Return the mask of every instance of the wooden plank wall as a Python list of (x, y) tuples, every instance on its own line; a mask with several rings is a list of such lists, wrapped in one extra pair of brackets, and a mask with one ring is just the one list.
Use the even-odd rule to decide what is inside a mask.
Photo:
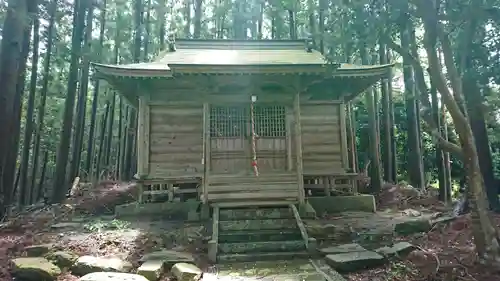
[(150, 149), (149, 178), (171, 178), (202, 177), (204, 170), (202, 159), (203, 155), (203, 103), (164, 104), (160, 103), (152, 103), (150, 106)]
[(327, 175), (343, 173), (344, 169), (343, 156), (342, 151), (340, 110), (341, 104), (333, 102), (307, 102), (301, 104), (302, 155), (304, 175)]

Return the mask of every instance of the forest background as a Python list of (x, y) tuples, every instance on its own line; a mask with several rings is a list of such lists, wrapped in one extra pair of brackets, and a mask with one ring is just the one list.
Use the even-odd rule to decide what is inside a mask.
[[(469, 86), (462, 109), (467, 112), (476, 140), (482, 173), (487, 186), (498, 186), (496, 179), (500, 173), (500, 61), (498, 51), (500, 44), (500, 13), (496, 8), (500, 2), (492, 0), (470, 1), (430, 0), (398, 1), (342, 0), (254, 0), (250, 1), (212, 0), (101, 0), (97, 1), (69, 0), (12, 1), (2, 0), (0, 4), (0, 21), (5, 22), (2, 38), (2, 50), (20, 50), (18, 57), (20, 63), (17, 73), (2, 68), (1, 79), (16, 79), (15, 88), (5, 86), (4, 92), (15, 94), (1, 96), (0, 109), (19, 117), (0, 132), (13, 137), (2, 138), (3, 161), (0, 175), (4, 207), (18, 197), (20, 206), (33, 203), (45, 196), (56, 202), (62, 200), (76, 175), (88, 180), (107, 178), (129, 180), (134, 174), (135, 111), (103, 82), (93, 80), (90, 62), (127, 63), (151, 60), (160, 52), (171, 38), (278, 39), (297, 39), (312, 38), (317, 49), (325, 54), (330, 61), (363, 64), (395, 63), (393, 77), (367, 90), (373, 97), (375, 112), (371, 112), (371, 98), (360, 97), (348, 105), (350, 131), (355, 135), (351, 161), (362, 171), (374, 153), (369, 128), (373, 120), (377, 128), (381, 167), (372, 163), (368, 172), (371, 177), (382, 177), (387, 182), (405, 181), (418, 188), (429, 185), (449, 189), (463, 177), (463, 165), (454, 145), (459, 142), (454, 123), (436, 86), (430, 83), (428, 54), (430, 26), (422, 5), (430, 4), (437, 8), (429, 13), (436, 16), (437, 32), (446, 35), (449, 46), (434, 42), (440, 70), (449, 89), (453, 88), (453, 78), (446, 64), (446, 56), (451, 55), (459, 71), (474, 81), (473, 86)], [(23, 23), (16, 28), (5, 28), (8, 23), (17, 20)], [(431, 98), (421, 98), (426, 90)], [(4, 58), (1, 66), (9, 65)]]

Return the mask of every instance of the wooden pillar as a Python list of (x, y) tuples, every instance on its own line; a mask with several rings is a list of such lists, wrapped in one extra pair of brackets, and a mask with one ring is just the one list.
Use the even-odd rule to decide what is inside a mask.
[(303, 176), (303, 172), (302, 149), (302, 142), (301, 123), (300, 100), (300, 92), (296, 92), (294, 103), (295, 131), (295, 136), (296, 156), (297, 176), (299, 196), (299, 203), (304, 203), (305, 199), (304, 183)]
[(286, 135), (287, 155), (287, 170), (292, 172), (293, 168), (292, 145), (292, 141), (293, 137), (292, 132), (293, 112), (292, 110), (292, 113), (289, 106), (287, 106), (285, 118), (286, 126)]
[(354, 173), (358, 173), (358, 162), (356, 150), (356, 129), (354, 125), (356, 121), (354, 117), (354, 113), (352, 110), (352, 106), (349, 101), (346, 106), (346, 110), (345, 114), (346, 120), (346, 135), (348, 146), (348, 153), (349, 169)]
[(204, 150), (203, 157), (202, 161), (204, 165), (204, 174), (202, 186), (202, 203), (208, 203), (208, 191), (210, 171), (210, 158), (211, 152), (210, 129), (210, 108), (209, 104), (205, 102), (203, 105), (203, 134)]
[(365, 94), (367, 108), (368, 114), (368, 125), (370, 134), (369, 137), (370, 145), (369, 149), (371, 162), (370, 166), (371, 166), (370, 172), (371, 191), (376, 192), (380, 191), (382, 186), (382, 181), (380, 165), (380, 159), (378, 139), (378, 135), (375, 114), (374, 96), (371, 87)]
[[(139, 180), (142, 180), (149, 175), (150, 137), (150, 114), (149, 95), (144, 95), (139, 97), (138, 116), (137, 139), (137, 172)], [(139, 192), (138, 203), (143, 203), (143, 197), (144, 187), (142, 183), (138, 184)]]
[(340, 128), (341, 152), (342, 166), (345, 170), (349, 170), (348, 151), (347, 137), (346, 122), (346, 105), (342, 102), (339, 106), (339, 115), (340, 119), (339, 122)]

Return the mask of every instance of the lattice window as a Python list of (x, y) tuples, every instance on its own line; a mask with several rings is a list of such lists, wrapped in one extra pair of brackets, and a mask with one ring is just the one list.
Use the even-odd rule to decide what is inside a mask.
[[(250, 105), (246, 106), (232, 107), (224, 107), (212, 106), (210, 114), (210, 129), (211, 137), (250, 137), (251, 122)], [(286, 111), (284, 106), (267, 106), (259, 105), (254, 107), (255, 130), (258, 137), (286, 137)]]
[(222, 107), (212, 106), (210, 114), (210, 131), (211, 137), (242, 137), (246, 135), (249, 118), (249, 114), (248, 110), (244, 107)]
[(255, 106), (255, 129), (258, 137), (286, 137), (286, 111), (284, 106)]

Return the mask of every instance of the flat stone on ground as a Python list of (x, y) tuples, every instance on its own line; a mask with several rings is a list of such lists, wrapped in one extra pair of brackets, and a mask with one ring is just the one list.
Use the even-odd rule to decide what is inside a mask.
[(433, 219), (432, 222), (434, 224), (445, 224), (455, 220), (458, 217), (454, 216), (443, 216)]
[(78, 228), (82, 226), (82, 224), (78, 222), (60, 222), (62, 223), (58, 223), (50, 226), (52, 227), (50, 228), (57, 229), (74, 228)]
[(12, 272), (14, 277), (18, 278), (19, 280), (30, 281), (38, 281), (42, 280), (47, 281), (55, 280), (57, 276), (61, 274), (61, 270), (57, 266), (53, 264), (45, 258), (35, 257), (28, 257), (24, 258), (16, 258), (12, 260), (13, 266)]
[(58, 251), (47, 254), (45, 257), (52, 262), (58, 266), (62, 268), (68, 268), (72, 266), (76, 262), (79, 257), (77, 254), (71, 252), (63, 251)]
[(319, 222), (309, 221), (305, 226), (310, 237), (313, 237), (317, 239), (333, 239), (339, 241), (345, 241), (350, 240), (353, 234), (351, 229), (345, 226), (332, 224), (323, 224)]
[(74, 275), (81, 276), (91, 273), (96, 272), (121, 272), (125, 273), (130, 271), (132, 268), (132, 264), (126, 261), (122, 260), (118, 258), (108, 258), (89, 256), (83, 256), (78, 258), (71, 270)]
[(176, 263), (172, 268), (171, 272), (175, 277), (178, 281), (197, 281), (201, 279), (203, 271), (194, 265), (189, 263)]
[(282, 261), (267, 261), (243, 262), (228, 264), (223, 264), (217, 265), (217, 276), (220, 277), (228, 276), (233, 278), (238, 277), (243, 279), (262, 278), (271, 276), (290, 275), (297, 275), (307, 273), (315, 273), (316, 270), (309, 260), (286, 260)]
[(105, 272), (93, 272), (95, 273), (90, 273), (85, 275), (78, 280), (80, 281), (147, 281), (149, 280), (140, 275), (127, 273)]
[(416, 249), (413, 245), (407, 242), (399, 242), (390, 247), (383, 247), (375, 250), (375, 253), (376, 252), (386, 257), (404, 257)]
[(365, 248), (360, 245), (355, 243), (350, 243), (352, 244), (344, 244), (342, 245), (329, 247), (320, 249), (320, 253), (321, 252), (325, 254), (338, 254), (343, 253), (358, 252), (362, 252), (367, 251)]
[(138, 268), (137, 273), (138, 274), (145, 277), (149, 280), (151, 281), (155, 281), (159, 279), (164, 270), (164, 262), (160, 260), (151, 260), (144, 263)]
[(346, 280), (341, 274), (334, 270), (327, 264), (326, 264), (324, 260), (320, 259), (322, 260), (313, 260), (312, 263), (316, 268), (324, 277), (324, 279), (331, 281), (346, 281)]
[(28, 257), (41, 257), (46, 254), (50, 251), (52, 250), (53, 246), (52, 244), (41, 244), (39, 245), (34, 245), (26, 247), (25, 250)]
[(399, 235), (409, 235), (423, 232), (427, 232), (432, 229), (432, 224), (428, 218), (420, 218), (422, 219), (410, 220), (401, 222), (395, 225), (394, 231)]
[(260, 280), (267, 281), (325, 281), (325, 277), (319, 273), (310, 273), (308, 274), (288, 275), (272, 276), (260, 279)]
[(363, 269), (371, 268), (382, 265), (386, 259), (379, 254), (369, 251), (364, 252), (356, 252), (337, 254), (331, 254), (326, 256), (326, 262), (332, 267), (336, 270), (343, 272), (352, 272)]
[(194, 263), (195, 260), (192, 254), (185, 252), (181, 252), (170, 250), (161, 250), (144, 255), (141, 259), (141, 262), (152, 261), (152, 260), (161, 261), (164, 263), (166, 268), (169, 269), (176, 263)]

